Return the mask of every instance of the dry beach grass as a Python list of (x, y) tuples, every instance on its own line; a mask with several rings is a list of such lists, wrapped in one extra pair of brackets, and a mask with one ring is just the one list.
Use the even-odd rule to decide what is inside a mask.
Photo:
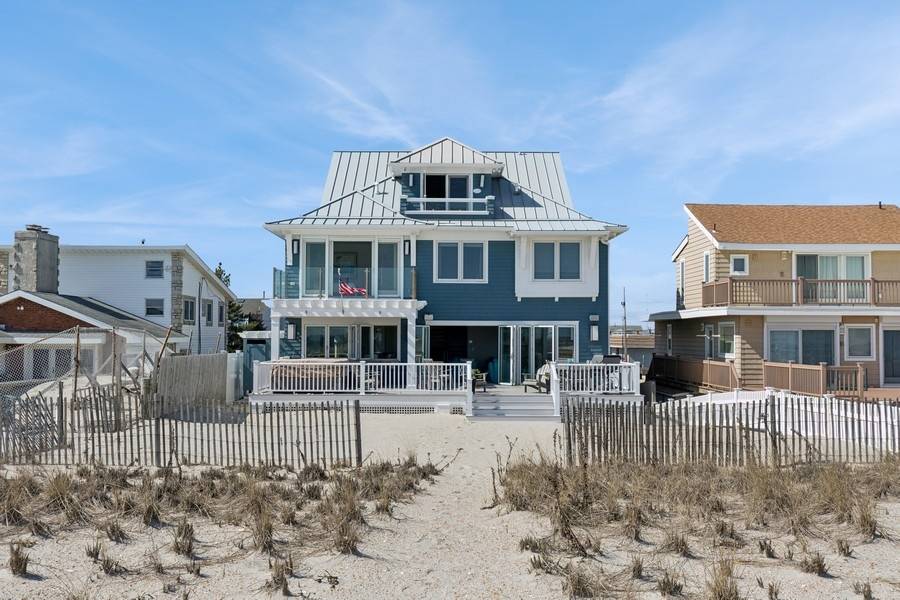
[[(498, 459), (495, 503), (510, 511), (530, 511), (548, 517), (551, 526), (542, 538), (529, 537), (520, 541), (521, 550), (531, 552), (532, 571), (562, 577), (565, 589), (572, 597), (626, 597), (685, 594), (716, 600), (734, 600), (751, 597), (805, 597), (800, 588), (838, 594), (851, 587), (876, 590), (875, 597), (896, 597), (900, 592), (897, 571), (900, 546), (896, 541), (900, 487), (900, 459), (891, 456), (881, 463), (855, 467), (838, 464), (817, 464), (779, 470), (754, 463), (737, 469), (708, 465), (644, 465), (623, 463), (567, 467), (553, 450), (525, 458)], [(854, 558), (863, 555), (876, 561)]]
[(425, 481), (433, 482), (440, 469), (429, 462), (419, 463), (414, 456), (393, 460), (372, 460), (360, 469), (338, 469), (330, 474), (313, 465), (298, 471), (261, 467), (145, 470), (93, 466), (61, 471), (28, 467), (0, 474), (0, 534), (10, 549), (3, 575), (4, 593), (20, 597), (121, 597), (135, 589), (204, 597), (222, 597), (225, 593), (204, 589), (203, 580), (230, 566), (250, 580), (260, 570), (247, 563), (266, 561), (265, 575), (247, 583), (250, 590), (281, 594), (304, 593), (299, 573), (295, 573), (294, 558), (319, 553), (356, 553), (367, 528), (367, 514), (392, 512), (397, 503), (409, 501)]

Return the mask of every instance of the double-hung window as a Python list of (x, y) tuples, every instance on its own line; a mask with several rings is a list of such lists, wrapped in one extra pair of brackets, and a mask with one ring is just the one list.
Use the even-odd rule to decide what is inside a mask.
[(487, 282), (487, 248), (485, 242), (446, 242), (438, 241), (435, 257), (435, 282)]
[(164, 274), (164, 261), (160, 260), (149, 260), (145, 262), (145, 278), (163, 278)]
[(196, 315), (196, 302), (194, 298), (185, 297), (183, 300), (183, 315), (184, 323), (187, 324), (193, 325), (195, 321)]
[(533, 280), (579, 280), (581, 276), (581, 242), (535, 242), (533, 246)]
[(217, 323), (220, 327), (224, 324), (225, 320), (225, 304), (221, 302), (218, 305), (218, 318)]
[(213, 325), (213, 302), (210, 300), (205, 300), (203, 304), (204, 308), (204, 315), (205, 323), (208, 327)]
[(718, 324), (719, 338), (719, 355), (728, 358), (733, 358), (735, 353), (735, 324), (731, 322), (723, 322)]
[(703, 257), (703, 283), (707, 283), (710, 281), (711, 273), (710, 255), (709, 251), (705, 251)]

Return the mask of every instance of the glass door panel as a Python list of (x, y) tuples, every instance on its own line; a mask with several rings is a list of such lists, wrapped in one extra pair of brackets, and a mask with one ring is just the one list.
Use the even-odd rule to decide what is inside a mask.
[(346, 326), (329, 326), (329, 358), (347, 358), (349, 350), (349, 328)]
[(866, 286), (865, 257), (861, 256), (845, 256), (845, 279), (850, 280), (845, 284), (847, 288), (846, 292), (848, 300), (855, 301), (866, 299)]
[(500, 326), (498, 329), (498, 383), (503, 384), (512, 384), (513, 346), (512, 342), (513, 336), (513, 326)]
[(533, 371), (530, 364), (532, 355), (530, 346), (531, 340), (531, 328), (526, 326), (519, 328), (520, 336), (519, 343), (520, 381), (531, 378)]
[(325, 275), (326, 267), (326, 246), (324, 242), (306, 242), (305, 247), (304, 257), (303, 290), (304, 296), (320, 296), (325, 295), (325, 287), (326, 279)]
[(839, 279), (839, 256), (819, 256), (819, 264), (818, 269), (819, 275), (818, 294), (818, 298), (820, 302), (824, 300), (836, 300), (838, 297), (838, 284), (834, 281)]
[(533, 358), (532, 367), (535, 373), (547, 362), (553, 360), (553, 326), (535, 326), (533, 329), (534, 342), (533, 343)]
[(372, 326), (366, 325), (362, 325), (360, 328), (359, 340), (360, 346), (360, 351), (359, 355), (361, 359), (373, 359), (372, 344)]
[[(797, 277), (809, 280), (814, 280), (818, 279), (818, 255), (797, 255)], [(803, 300), (806, 302), (814, 301), (816, 294), (816, 283), (811, 284), (806, 284), (803, 291)]]
[(378, 262), (378, 292), (380, 296), (395, 296), (399, 295), (398, 243), (393, 242), (391, 243), (379, 243), (377, 256)]
[(575, 331), (574, 327), (566, 326), (561, 326), (557, 328), (557, 353), (559, 362), (577, 362), (575, 355)]
[(305, 352), (304, 354), (306, 358), (321, 358), (325, 357), (326, 326), (307, 326), (304, 346)]

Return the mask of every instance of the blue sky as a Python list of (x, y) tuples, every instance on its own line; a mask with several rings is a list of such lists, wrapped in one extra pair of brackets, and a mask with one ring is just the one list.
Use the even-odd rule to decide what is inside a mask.
[(804, 2), (738, 5), (691, 2), (589, 3), (564, 7), (561, 3), (481, 2), (178, 3), (148, 2), (72, 3), (4, 2), (0, 6), (0, 235), (7, 241), (23, 223), (44, 223), (69, 243), (190, 243), (211, 265), (222, 260), (239, 295), (257, 295), (270, 288), (271, 269), (283, 256), (279, 240), (262, 229), (263, 222), (296, 215), (316, 206), (332, 149), (408, 149), (447, 134), (477, 148), (493, 150), (560, 150), (577, 207), (599, 218), (629, 225), (631, 230), (612, 244), (611, 321), (621, 320), (621, 287), (628, 287), (630, 322), (673, 305), (674, 273), (669, 257), (685, 229), (683, 202), (897, 203), (900, 165), (900, 4)]

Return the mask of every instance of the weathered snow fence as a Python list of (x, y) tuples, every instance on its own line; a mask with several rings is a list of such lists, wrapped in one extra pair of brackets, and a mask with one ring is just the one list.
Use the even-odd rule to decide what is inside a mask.
[(188, 400), (148, 394), (145, 401), (140, 395), (108, 385), (78, 391), (74, 397), (36, 398), (5, 396), (0, 408), (0, 461), (10, 464), (102, 464), (112, 466), (216, 465), (220, 466), (257, 465), (263, 464), (299, 468), (309, 464), (318, 464), (325, 468), (359, 465), (362, 459), (358, 400), (307, 402), (292, 401), (252, 404), (193, 398)]
[(619, 402), (586, 397), (570, 397), (562, 407), (567, 457), (571, 464), (613, 461), (666, 464), (709, 462), (722, 466), (740, 466), (753, 462), (777, 466), (817, 462), (873, 463), (900, 452), (900, 402), (884, 400), (863, 401), (830, 397), (809, 397), (769, 391), (764, 399), (716, 403), (701, 399), (676, 401), (656, 405)]

